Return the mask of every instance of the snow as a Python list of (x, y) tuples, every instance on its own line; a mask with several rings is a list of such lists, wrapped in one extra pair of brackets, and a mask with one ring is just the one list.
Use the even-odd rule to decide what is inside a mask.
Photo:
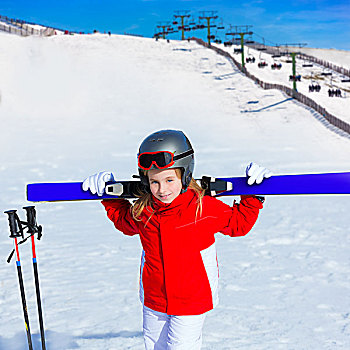
[[(136, 171), (136, 154), (140, 141), (152, 131), (167, 128), (183, 129), (191, 140), (196, 150), (196, 175), (231, 176), (243, 174), (246, 165), (253, 160), (279, 174), (349, 171), (350, 137), (328, 124), (316, 113), (275, 90), (264, 91), (243, 75), (225, 58), (192, 42), (166, 41), (126, 36), (92, 36), (18, 37), (0, 33), (0, 119), (0, 210), (17, 209), (24, 220), (22, 207), (29, 204), (25, 199), (25, 185), (32, 182), (79, 181), (99, 170), (114, 170), (120, 179), (129, 179)], [(218, 257), (220, 268), (220, 305), (208, 315), (204, 328), (202, 349), (350, 349), (350, 281), (348, 196), (270, 196), (258, 221), (247, 237), (233, 239), (217, 234)], [(36, 242), (47, 345), (47, 349), (143, 349), (141, 304), (138, 299), (138, 278), (141, 247), (137, 237), (127, 237), (117, 232), (108, 220), (99, 202), (36, 203), (38, 221), (44, 228), (43, 239)], [(13, 243), (9, 237), (7, 215), (1, 215), (0, 255), (2, 259), (0, 274), (0, 349), (22, 350), (27, 347), (15, 265), (5, 263)], [(29, 316), (35, 350), (41, 348), (31, 264), (31, 251), (29, 243), (20, 247)], [(226, 204), (240, 198), (224, 198)], [(266, 69), (271, 80), (274, 72)]]
[[(301, 81), (297, 83), (297, 91), (310, 98), (323, 107), (330, 113), (342, 120), (350, 124), (350, 116), (349, 112), (350, 106), (350, 82), (342, 82), (342, 80), (349, 80), (350, 78), (317, 64), (296, 58), (296, 75), (301, 75)], [(255, 58), (255, 63), (246, 63), (246, 67), (249, 72), (264, 82), (283, 85), (292, 88), (294, 83), (288, 79), (292, 73), (292, 63), (286, 62), (291, 60), (291, 56), (282, 56), (279, 58), (274, 58), (269, 54), (264, 51), (259, 51), (251, 48), (245, 47), (245, 58)], [(340, 50), (308, 49), (310, 50), (296, 48), (297, 52), (302, 52), (345, 68), (349, 69), (349, 65), (350, 52)], [(218, 47), (228, 52), (241, 64), (241, 54), (234, 54), (234, 49), (240, 48), (240, 46), (224, 47), (224, 44), (214, 44)], [(328, 89), (341, 89), (342, 97), (329, 97)], [(314, 85), (319, 84), (321, 88), (320, 92), (309, 92), (309, 85)], [(275, 64), (282, 64), (281, 70), (272, 70), (270, 65)], [(266, 62), (268, 66), (261, 68), (257, 67), (259, 62)], [(311, 63), (313, 67), (303, 67)], [(293, 52), (292, 48), (288, 48), (288, 52)], [(332, 75), (323, 75), (323, 73), (332, 73)], [(282, 48), (280, 52), (287, 51)]]
[(350, 69), (350, 51), (333, 49), (311, 48), (306, 47), (302, 48), (297, 48), (289, 47), (288, 50), (291, 51), (296, 50), (297, 52), (301, 52), (307, 55), (313, 56), (318, 58), (322, 60), (325, 60), (343, 68)]

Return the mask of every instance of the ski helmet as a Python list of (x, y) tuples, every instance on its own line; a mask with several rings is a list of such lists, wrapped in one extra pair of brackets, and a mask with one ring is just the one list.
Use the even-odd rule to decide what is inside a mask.
[(148, 178), (144, 174), (144, 170), (157, 169), (163, 169), (182, 168), (182, 178), (181, 178), (183, 189), (186, 190), (191, 181), (194, 168), (194, 152), (190, 142), (186, 136), (182, 131), (174, 130), (161, 130), (153, 133), (144, 139), (139, 148), (138, 159), (138, 166), (139, 174), (142, 182), (149, 187)]

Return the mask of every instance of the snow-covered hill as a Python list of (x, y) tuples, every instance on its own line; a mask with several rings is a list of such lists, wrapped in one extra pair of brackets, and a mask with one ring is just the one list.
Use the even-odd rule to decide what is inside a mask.
[[(324, 124), (317, 114), (274, 90), (264, 91), (243, 75), (226, 59), (192, 42), (162, 41), (133, 37), (96, 35), (90, 36), (20, 37), (0, 34), (0, 147), (0, 210), (19, 209), (25, 205), (25, 183), (78, 180), (99, 170), (112, 169), (122, 179), (127, 179), (136, 172), (136, 153), (143, 136), (157, 129), (176, 128), (184, 130), (193, 143), (196, 153), (196, 176), (207, 174), (218, 176), (243, 174), (246, 164), (253, 160), (271, 169), (275, 173), (349, 171), (350, 138), (342, 136), (332, 127)], [(348, 196), (268, 197), (260, 218), (250, 234), (244, 238), (232, 239), (217, 234), (221, 303), (209, 315), (205, 323), (203, 349), (348, 349), (350, 345), (350, 282)], [(36, 205), (38, 221), (44, 228), (44, 235), (37, 248), (48, 349), (143, 349), (141, 310), (137, 290), (141, 247), (137, 237), (126, 237), (115, 230), (98, 202), (42, 203)], [(0, 257), (0, 349), (21, 350), (27, 348), (15, 266), (5, 262), (12, 245), (8, 232), (6, 215), (0, 215)], [(21, 247), (29, 316), (36, 350), (40, 348), (29, 244)], [(234, 198), (227, 198), (224, 202), (231, 203)]]
[[(350, 108), (350, 86), (349, 77), (343, 75), (318, 64), (302, 59), (297, 58), (296, 61), (296, 74), (301, 76), (301, 81), (297, 83), (297, 91), (310, 98), (320, 105), (333, 115), (349, 124), (350, 124), (350, 113), (348, 112)], [(264, 51), (259, 51), (250, 47), (245, 47), (245, 58), (255, 59), (254, 63), (246, 63), (246, 67), (249, 72), (264, 82), (283, 85), (292, 88), (293, 83), (289, 78), (292, 74), (292, 67), (291, 58), (288, 54), (280, 57), (276, 57)], [(350, 53), (346, 51), (336, 50), (312, 49), (302, 49), (296, 48), (297, 52), (300, 51), (308, 55), (313, 55), (317, 58), (339, 66), (348, 69), (348, 65)], [(241, 54), (234, 54), (234, 50), (240, 48), (240, 46), (226, 47), (222, 44), (216, 44), (216, 46), (230, 53), (239, 62), (241, 62)], [(329, 97), (329, 90), (335, 90), (340, 89), (341, 93), (341, 97)], [(310, 91), (310, 85), (320, 85), (320, 92)], [(281, 69), (272, 69), (271, 65), (281, 65)], [(262, 68), (258, 64), (264, 62), (268, 65)], [(289, 52), (293, 52), (293, 48), (288, 48)]]

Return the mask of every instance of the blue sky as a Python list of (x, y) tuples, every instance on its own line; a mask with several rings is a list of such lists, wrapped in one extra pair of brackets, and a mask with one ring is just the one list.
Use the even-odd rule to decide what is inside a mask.
[[(219, 0), (206, 1), (196, 0), (178, 0), (174, 1), (156, 0), (64, 0), (58, 1), (46, 0), (0, 0), (0, 14), (25, 20), (69, 30), (91, 32), (95, 29), (102, 31), (110, 31), (117, 34), (130, 33), (152, 37), (159, 22), (172, 21), (175, 11), (188, 10), (197, 19), (201, 11), (215, 11), (226, 27), (230, 25), (253, 25), (254, 40), (265, 40), (266, 44), (307, 43), (309, 47), (333, 48), (350, 50), (350, 0), (310, 0), (287, 1), (257, 0), (253, 1)], [(203, 31), (191, 32), (195, 35), (203, 37), (207, 34)], [(221, 39), (225, 40), (224, 31), (219, 31)], [(171, 37), (180, 39), (180, 33)]]

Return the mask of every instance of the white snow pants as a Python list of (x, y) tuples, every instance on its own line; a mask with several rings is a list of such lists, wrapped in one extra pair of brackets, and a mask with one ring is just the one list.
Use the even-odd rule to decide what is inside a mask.
[(206, 314), (187, 316), (175, 316), (155, 311), (143, 305), (143, 331), (145, 346), (145, 350), (198, 350), (201, 348), (202, 340), (202, 330)]

